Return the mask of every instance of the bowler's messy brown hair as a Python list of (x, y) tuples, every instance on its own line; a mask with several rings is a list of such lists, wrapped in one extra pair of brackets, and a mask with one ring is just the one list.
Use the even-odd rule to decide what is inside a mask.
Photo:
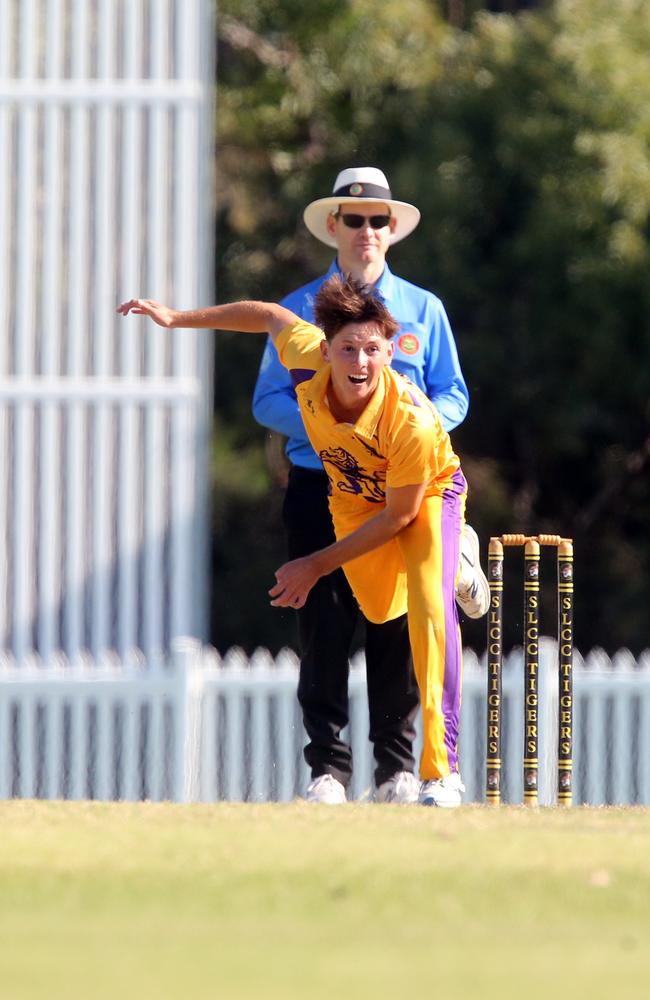
[(335, 274), (322, 285), (315, 298), (314, 308), (316, 325), (324, 332), (327, 340), (331, 341), (338, 332), (349, 323), (373, 323), (387, 340), (393, 337), (400, 325), (394, 319), (373, 287), (349, 276), (345, 277)]

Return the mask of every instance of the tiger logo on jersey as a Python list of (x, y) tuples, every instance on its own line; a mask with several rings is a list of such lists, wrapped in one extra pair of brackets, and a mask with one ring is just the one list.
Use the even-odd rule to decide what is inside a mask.
[[(379, 474), (371, 474), (362, 467), (354, 456), (341, 447), (332, 449), (320, 451), (319, 456), (328, 473), (331, 485), (341, 492), (361, 497), (370, 503), (379, 503), (385, 501), (385, 477)], [(333, 476), (328, 467), (334, 467), (335, 472)]]

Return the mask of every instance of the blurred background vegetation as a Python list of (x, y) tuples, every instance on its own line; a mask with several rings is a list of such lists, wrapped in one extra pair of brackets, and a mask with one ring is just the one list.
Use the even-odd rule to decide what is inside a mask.
[[(483, 3), (460, 0), (219, 0), (217, 16), (218, 75), (216, 124), (217, 288), (219, 302), (244, 297), (274, 300), (326, 270), (332, 255), (306, 232), (301, 213), (309, 200), (327, 195), (340, 168), (372, 164), (386, 171), (395, 197), (418, 204), (424, 218), (413, 235), (390, 252), (389, 263), (398, 274), (438, 293), (449, 312), (471, 397), (468, 418), (451, 436), (470, 481), (468, 516), (483, 540), (506, 531), (557, 532), (574, 536), (576, 544), (576, 640), (579, 649), (648, 648), (650, 589), (650, 5), (644, 0), (569, 0)], [(220, 334), (216, 346), (212, 640), (222, 652), (232, 645), (277, 649), (295, 642), (294, 613), (270, 609), (266, 595), (275, 567), (284, 560), (281, 477), (269, 471), (268, 437), (251, 416), (250, 403), (263, 344), (261, 339)], [(521, 619), (521, 555), (513, 551), (507, 576), (511, 644), (518, 642)], [(484, 622), (463, 624), (465, 644), (484, 649)], [(552, 633), (553, 588), (546, 585), (546, 632)], [(550, 554), (543, 564), (548, 582), (555, 572)]]

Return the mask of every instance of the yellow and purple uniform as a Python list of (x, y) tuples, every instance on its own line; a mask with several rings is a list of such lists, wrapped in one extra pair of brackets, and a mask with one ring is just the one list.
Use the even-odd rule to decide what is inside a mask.
[(388, 366), (382, 370), (378, 387), (355, 425), (336, 422), (326, 401), (331, 369), (320, 353), (322, 331), (303, 320), (286, 327), (275, 340), (278, 356), (292, 376), (306, 432), (328, 475), (330, 486), (330, 506), (337, 538), (343, 538), (385, 507), (386, 488), (427, 483), (421, 510), (409, 526), (385, 544), (342, 566), (364, 615), (373, 622), (385, 622), (408, 612), (409, 633), (420, 694), (423, 723), (423, 747), (420, 770), (422, 780), (436, 779), (458, 770), (457, 745), (462, 673), (462, 651), (455, 600), (455, 585), (466, 494), (466, 481), (436, 409), (421, 390)]

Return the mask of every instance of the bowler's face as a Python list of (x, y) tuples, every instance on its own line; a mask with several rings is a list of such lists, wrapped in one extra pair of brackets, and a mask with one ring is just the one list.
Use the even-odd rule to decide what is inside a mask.
[(348, 323), (328, 343), (325, 339), (321, 343), (321, 350), (324, 360), (331, 365), (331, 388), (337, 401), (343, 409), (349, 412), (351, 419), (356, 419), (363, 411), (377, 387), (382, 369), (392, 360), (394, 344), (384, 336), (374, 323)]

